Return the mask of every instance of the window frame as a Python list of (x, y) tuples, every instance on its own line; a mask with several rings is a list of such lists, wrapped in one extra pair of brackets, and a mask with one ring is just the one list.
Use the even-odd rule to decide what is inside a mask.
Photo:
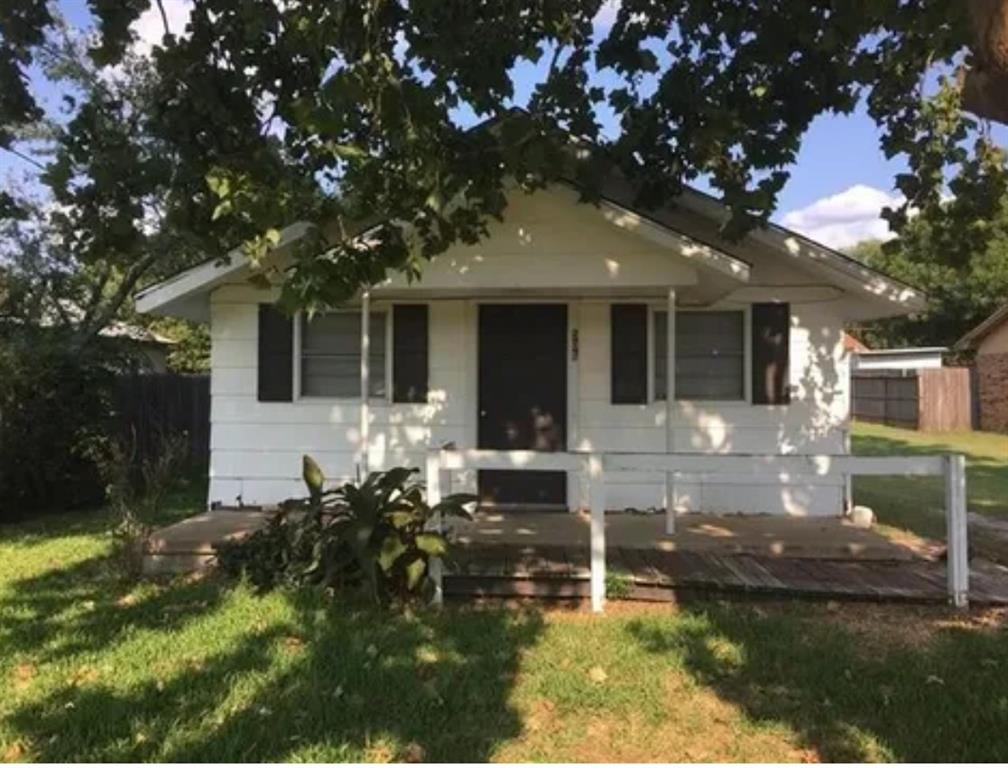
[[(303, 393), (302, 368), (302, 331), (305, 313), (298, 311), (294, 318), (294, 337), (292, 361), (293, 371), (293, 402), (340, 403), (352, 403), (359, 404), (363, 399), (360, 395), (352, 396), (324, 395), (307, 395)], [(393, 318), (392, 305), (385, 302), (371, 303), (370, 312), (372, 316), (380, 313), (385, 315), (385, 336), (384, 340), (385, 354), (382, 374), (384, 378), (385, 394), (380, 396), (369, 394), (367, 398), (368, 403), (391, 404), (392, 340)], [(360, 316), (360, 306), (351, 308), (333, 310), (324, 314), (348, 314)], [(370, 372), (370, 378), (373, 382), (376, 372), (373, 368)]]
[[(701, 307), (675, 307), (676, 314), (691, 313), (735, 312), (742, 315), (743, 354), (742, 379), (742, 397), (729, 399), (693, 398), (675, 397), (673, 402), (689, 404), (720, 405), (752, 405), (752, 330), (751, 304), (741, 305), (733, 305)], [(666, 403), (666, 397), (657, 397), (656, 388), (656, 314), (668, 311), (667, 305), (651, 303), (648, 315), (648, 403)]]

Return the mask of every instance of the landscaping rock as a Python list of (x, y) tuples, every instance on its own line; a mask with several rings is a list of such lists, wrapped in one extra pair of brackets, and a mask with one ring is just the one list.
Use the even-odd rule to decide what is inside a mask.
[(859, 528), (871, 528), (875, 521), (875, 515), (872, 509), (868, 507), (859, 505), (852, 508), (849, 514), (850, 520), (853, 525)]

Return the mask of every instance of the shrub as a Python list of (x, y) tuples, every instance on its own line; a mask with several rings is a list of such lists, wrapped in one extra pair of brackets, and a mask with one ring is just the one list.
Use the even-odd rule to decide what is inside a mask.
[(449, 543), (441, 533), (430, 529), (434, 516), (470, 518), (464, 506), (477, 500), (469, 494), (453, 494), (431, 508), (423, 496), (424, 485), (415, 478), (419, 470), (404, 467), (369, 474), (361, 484), (348, 483), (326, 492), (322, 471), (309, 456), (303, 458), (303, 474), (310, 495), (306, 498), (286, 501), (267, 527), (238, 542), (221, 544), (216, 551), (223, 572), (245, 577), (262, 590), (281, 585), (313, 585), (334, 589), (363, 588), (375, 602), (405, 601), (428, 595), (432, 585), (429, 575), (431, 559), (446, 556)]
[(80, 449), (95, 434), (107, 434), (110, 428), (115, 364), (105, 352), (92, 348), (80, 349), (51, 333), (23, 328), (1, 328), (0, 333), (0, 520), (22, 517), (36, 510), (80, 507), (101, 502), (101, 484), (93, 465)]
[(155, 450), (148, 456), (139, 459), (136, 436), (110, 438), (102, 437), (93, 439), (85, 450), (87, 457), (93, 461), (103, 482), (106, 501), (117, 521), (113, 533), (118, 542), (118, 553), (125, 569), (132, 574), (140, 573), (142, 547), (149, 537), (157, 516), (162, 508), (165, 495), (174, 483), (188, 456), (188, 442), (185, 434), (158, 434), (155, 443)]

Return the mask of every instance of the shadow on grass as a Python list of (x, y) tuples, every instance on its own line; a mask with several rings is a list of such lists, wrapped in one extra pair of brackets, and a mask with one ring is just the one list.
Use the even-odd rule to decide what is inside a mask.
[[(71, 679), (20, 705), (8, 715), (7, 726), (31, 747), (32, 759), (43, 761), (247, 761), (392, 759), (405, 745), (416, 744), (429, 761), (481, 761), (489, 758), (496, 743), (518, 735), (522, 724), (508, 702), (522, 651), (533, 644), (543, 629), (540, 614), (528, 611), (450, 611), (402, 615), (370, 608), (352, 608), (310, 591), (269, 596), (269, 618), (256, 619), (259, 598), (249, 597), (241, 611), (228, 604), (232, 587), (221, 581), (173, 582), (126, 606), (113, 598), (100, 561), (94, 560), (12, 585), (0, 615), (23, 617), (0, 630), (0, 647), (8, 658), (31, 654), (32, 661), (78, 666), (83, 659), (97, 659), (147, 630), (156, 630), (160, 649), (168, 638), (186, 635), (160, 674), (145, 667), (141, 649), (125, 670), (109, 672), (105, 681), (80, 682)], [(215, 630), (230, 633), (226, 642), (214, 637)], [(88, 611), (78, 610), (83, 603), (95, 604)]]
[(930, 639), (903, 638), (903, 642), (873, 642), (820, 613), (798, 619), (781, 610), (768, 620), (759, 608), (717, 605), (698, 612), (699, 621), (676, 625), (639, 619), (627, 623), (627, 639), (659, 658), (678, 654), (688, 674), (743, 711), (755, 722), (786, 725), (824, 761), (858, 762), (882, 759), (919, 762), (1000, 761), (1008, 754), (1008, 633), (949, 628)]
[(195, 581), (177, 581), (168, 589), (151, 584), (140, 590), (137, 598), (136, 582), (123, 576), (113, 557), (103, 556), (81, 561), (72, 566), (53, 570), (12, 583), (0, 599), (0, 615), (6, 617), (0, 629), (0, 647), (8, 654), (30, 654), (41, 663), (58, 662), (77, 655), (102, 652), (113, 642), (131, 632), (146, 629), (174, 631), (214, 608), (220, 600), (220, 590), (210, 583)]

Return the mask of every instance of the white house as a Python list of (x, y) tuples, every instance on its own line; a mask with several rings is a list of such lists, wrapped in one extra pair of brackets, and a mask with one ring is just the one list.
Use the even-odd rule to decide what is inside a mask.
[[(278, 292), (254, 288), (241, 253), (206, 263), (140, 293), (137, 309), (212, 323), (211, 503), (268, 505), (302, 493), (301, 455), (312, 454), (334, 481), (397, 465), (423, 466), (424, 453), (433, 446), (616, 452), (645, 451), (720, 454), (835, 454), (847, 452), (850, 375), (842, 338), (845, 325), (918, 311), (925, 305), (920, 293), (841, 254), (777, 226), (754, 231), (737, 244), (719, 238), (720, 204), (691, 190), (665, 210), (631, 211), (631, 194), (612, 183), (598, 206), (579, 202), (575, 188), (560, 184), (531, 195), (512, 193), (503, 223), (492, 223), (489, 238), (475, 246), (457, 245), (428, 264), (419, 283), (394, 274), (341, 311), (312, 319), (285, 316), (272, 306)], [(680, 477), (673, 496), (677, 510), (835, 516), (843, 511), (845, 481), (840, 477), (698, 475)], [(513, 471), (462, 472), (453, 482), (503, 506), (585, 507), (583, 481), (573, 473)], [(649, 472), (625, 472), (608, 480), (609, 509), (662, 507), (665, 480)], [(288, 226), (273, 257), (279, 260), (309, 225)]]

